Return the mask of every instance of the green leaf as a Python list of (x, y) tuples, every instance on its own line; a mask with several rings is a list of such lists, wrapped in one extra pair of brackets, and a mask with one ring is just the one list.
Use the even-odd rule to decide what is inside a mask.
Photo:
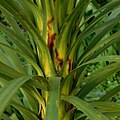
[[(45, 120), (58, 120), (58, 116), (59, 102), (59, 97), (60, 83), (60, 78), (58, 77), (51, 77), (53, 78), (49, 78), (49, 85), (50, 89), (49, 87), (50, 90), (48, 94), (49, 96), (48, 97), (47, 108), (45, 109), (47, 109), (46, 113)], [(53, 115), (51, 115), (52, 112)]]
[(95, 107), (102, 112), (107, 116), (109, 117), (120, 116), (120, 103), (106, 102), (94, 102), (90, 103), (90, 104)]
[[(108, 8), (107, 5), (100, 9), (103, 9), (103, 12), (100, 12), (100, 14), (86, 27), (84, 31), (79, 34), (76, 40), (72, 46), (70, 48), (68, 52), (73, 59), (74, 53), (76, 53), (78, 49), (78, 48), (81, 44), (85, 38), (86, 38), (91, 34), (95, 32), (96, 34), (95, 26), (100, 19), (101, 21), (101, 17), (102, 18), (111, 11), (118, 7), (120, 3), (120, 1), (116, 0), (118, 1), (111, 2)], [(102, 29), (104, 30), (102, 31), (101, 31), (101, 35), (98, 34), (96, 40), (92, 43), (93, 45), (98, 42), (98, 40), (97, 38), (101, 39), (99, 38), (102, 37), (102, 32), (104, 36), (105, 32), (107, 33), (108, 31), (107, 32), (104, 28), (106, 25), (106, 29), (111, 30), (109, 29), (118, 22), (119, 22), (120, 18), (119, 14), (118, 16), (117, 16), (114, 18), (102, 24), (104, 25)], [(101, 26), (102, 25), (97, 25), (97, 27), (96, 27), (98, 31), (101, 30)], [(89, 49), (88, 47), (86, 51), (89, 51), (90, 47)], [(92, 49), (91, 45), (90, 46)]]
[(43, 75), (43, 74), (39, 66), (35, 63), (33, 59), (32, 59), (28, 56), (26, 56), (28, 55), (23, 53), (17, 49), (11, 47), (7, 45), (0, 42), (0, 46), (4, 47), (4, 49), (9, 49), (17, 53), (27, 59), (31, 64), (32, 66), (33, 64), (33, 66), (36, 70), (38, 73), (38, 75)]
[(63, 116), (62, 120), (66, 120), (72, 117), (73, 112), (74, 114), (75, 108), (74, 108), (72, 109), (67, 112), (66, 113), (64, 117)]
[[(84, 63), (80, 65), (74, 69), (73, 69), (69, 75), (65, 77), (64, 81), (62, 81), (61, 88), (61, 93), (65, 95), (65, 94), (68, 95), (69, 91), (69, 87), (67, 86), (70, 86), (72, 82), (73, 78), (73, 75), (83, 69), (81, 68), (91, 63), (101, 62), (105, 61), (114, 62), (120, 62), (120, 57), (116, 55), (112, 55), (114, 56), (104, 56), (100, 57), (90, 60), (89, 61)], [(73, 91), (75, 90), (75, 92), (78, 88), (79, 90), (79, 86), (77, 89), (76, 87)], [(78, 82), (79, 84), (79, 81)]]
[(35, 97), (38, 101), (39, 105), (39, 114), (41, 110), (41, 105), (42, 107), (43, 112), (42, 115), (43, 118), (46, 112), (45, 102), (43, 98), (39, 93), (35, 87), (33, 86), (31, 86), (25, 85), (24, 88), (30, 95)]
[(91, 103), (90, 104), (95, 107), (101, 111), (106, 113), (107, 112), (115, 112), (113, 113), (117, 112), (115, 113), (120, 112), (120, 103), (108, 102), (93, 102)]
[(24, 76), (16, 79), (14, 79), (6, 84), (1, 90), (0, 88), (0, 97), (1, 95), (0, 100), (0, 104), (1, 102), (0, 107), (0, 116), (1, 116), (6, 107), (13, 96), (19, 88), (20, 87), (26, 82), (34, 77), (35, 76)]
[(101, 62), (105, 61), (114, 62), (120, 62), (120, 56), (116, 55), (112, 55), (110, 56), (101, 56), (94, 59), (90, 60), (89, 61), (82, 64), (81, 66), (86, 65), (92, 63)]
[[(12, 78), (17, 78), (22, 76), (24, 75), (20, 73), (14, 69), (5, 64), (0, 61), (0, 73), (1, 73)], [(12, 71), (12, 72), (11, 73), (11, 71)]]
[[(108, 27), (106, 28), (104, 29), (106, 30), (101, 30), (103, 31), (99, 33), (98, 36), (96, 36), (89, 46), (87, 48), (83, 53), (81, 57), (78, 59), (80, 59), (79, 63), (80, 65), (81, 61), (85, 60), (84, 62), (87, 61), (89, 59), (96, 57), (98, 57), (96, 56), (102, 53), (102, 52), (114, 43), (118, 41), (119, 41), (120, 35), (120, 31), (117, 32), (106, 39), (104, 40), (99, 41), (104, 34), (106, 34), (106, 32), (111, 28)], [(112, 26), (111, 24), (110, 27)], [(86, 60), (84, 59), (88, 59)], [(105, 49), (102, 49), (103, 48)]]
[(90, 75), (85, 79), (83, 80), (85, 81), (89, 81), (81, 88), (79, 93), (78, 96), (83, 99), (88, 93), (92, 90), (99, 84), (111, 75), (116, 72), (119, 71), (120, 67), (120, 62), (116, 63), (114, 63), (107, 66), (95, 72)]
[(11, 120), (8, 116), (8, 115), (3, 113), (1, 117), (1, 119), (6, 120)]
[(40, 77), (42, 76), (37, 76), (36, 78), (26, 83), (32, 87), (33, 86), (39, 89), (42, 89), (46, 91), (49, 91), (49, 84), (46, 78)]
[(15, 120), (19, 120), (15, 113), (14, 112), (11, 116), (12, 119)]
[(81, 0), (76, 7), (77, 8), (74, 8), (70, 15), (66, 18), (63, 25), (62, 26), (61, 31), (58, 38), (57, 42), (57, 46), (58, 54), (60, 59), (65, 60), (67, 51), (68, 47), (67, 49), (67, 44), (69, 44), (71, 35), (72, 34), (72, 30), (71, 28), (74, 24), (75, 22), (78, 18), (80, 15), (80, 20), (82, 18), (83, 14), (86, 9), (87, 5), (89, 4), (89, 0)]
[(39, 120), (38, 117), (38, 115), (34, 112), (29, 109), (25, 108), (25, 107), (20, 105), (14, 101), (11, 101), (10, 104), (19, 111), (25, 120), (29, 119), (28, 120), (30, 119), (35, 120)]
[(83, 113), (87, 115), (87, 117), (91, 119), (92, 120), (110, 120), (108, 118), (94, 108), (88, 103), (82, 100), (75, 96), (68, 96), (62, 99), (64, 100), (71, 103), (72, 104), (79, 110), (83, 112)]
[(107, 101), (113, 96), (117, 94), (120, 90), (120, 85), (118, 85), (118, 86), (109, 91), (98, 100), (98, 101), (103, 102), (103, 101)]
[(97, 108), (95, 109), (97, 109), (104, 113), (106, 116), (111, 117), (120, 116), (120, 103), (106, 102), (92, 102), (94, 103), (89, 103), (93, 106)]
[(64, 0), (56, 0), (55, 3), (55, 11), (57, 11), (56, 18), (57, 16), (58, 26), (60, 28), (62, 26), (63, 22), (65, 19), (67, 15), (66, 11), (67, 13), (66, 8), (67, 4), (66, 6), (66, 0), (62, 1)]
[(1, 29), (7, 36), (9, 38), (14, 42), (12, 43), (16, 43), (15, 44), (22, 52), (26, 54), (30, 57), (34, 59), (35, 57), (35, 55), (30, 47), (26, 41), (27, 40), (23, 38), (18, 34), (20, 33), (15, 33), (12, 29), (5, 27), (7, 26), (2, 25), (2, 23), (0, 23), (0, 27)]
[(0, 84), (2, 88), (4, 85), (6, 85), (7, 82), (8, 81), (0, 77)]
[(24, 102), (23, 100), (24, 104), (24, 106), (32, 111), (35, 111), (33, 112), (38, 113), (39, 109), (38, 110), (39, 106), (37, 105), (39, 105), (37, 101), (38, 100), (34, 98), (36, 97), (30, 94), (28, 93), (30, 92), (26, 92), (28, 91), (22, 88), (20, 89), (24, 97), (23, 98)]
[[(30, 15), (26, 9), (28, 8), (26, 8), (22, 6), (20, 1), (16, 1), (12, 0), (13, 1), (5, 0), (7, 1), (1, 0), (0, 3), (0, 8), (5, 10), (6, 11), (11, 13), (24, 27), (32, 36), (34, 39), (34, 41), (37, 46), (36, 46), (38, 58), (42, 69), (47, 77), (54, 76), (55, 76), (55, 70), (50, 54), (49, 50), (46, 44), (42, 38), (42, 37), (39, 33), (38, 29), (36, 28), (34, 24), (31, 20), (29, 15)], [(33, 13), (34, 15), (34, 11), (32, 11)], [(28, 4), (30, 4), (29, 1)]]
[[(1, 61), (5, 64), (15, 69), (21, 73), (24, 74), (26, 74), (26, 72), (21, 61), (20, 60), (16, 52), (9, 49), (4, 49), (4, 47), (1, 47), (0, 54), (1, 54), (0, 58), (0, 62)], [(6, 41), (5, 37), (0, 36), (1, 40), (1, 43), (5, 44), (9, 46), (10, 46), (8, 42)]]

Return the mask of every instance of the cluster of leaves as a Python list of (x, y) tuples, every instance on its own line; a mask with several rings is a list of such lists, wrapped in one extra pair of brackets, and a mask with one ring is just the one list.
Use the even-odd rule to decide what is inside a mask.
[[(101, 93), (103, 96), (104, 92), (108, 92), (109, 91), (115, 87), (119, 85), (120, 80), (119, 75), (120, 77), (120, 73), (119, 72), (115, 74), (108, 79), (109, 80), (102, 83), (102, 84), (97, 87), (98, 91), (98, 93), (97, 90), (95, 94), (94, 97), (96, 96), (96, 99), (101, 96), (100, 95)], [(117, 43), (108, 48), (105, 52), (101, 53), (104, 55), (120, 55), (120, 42), (117, 42)], [(93, 71), (97, 71), (96, 70), (101, 68), (110, 63), (107, 61), (105, 62), (97, 63), (93, 65), (90, 65), (88, 68), (87, 73), (88, 75), (92, 73)], [(110, 2), (109, 0), (105, 0), (101, 1), (97, 0), (98, 1), (93, 1), (98, 7), (102, 6)], [(111, 33), (111, 35), (120, 30), (120, 23), (117, 23), (109, 33), (110, 35)], [(86, 15), (86, 17), (92, 14), (94, 10), (94, 7), (91, 7), (91, 10), (90, 8)], [(116, 101), (120, 101), (119, 100), (120, 97), (118, 93), (116, 96), (116, 97), (111, 98), (114, 102)], [(93, 37), (93, 35), (91, 35), (90, 37), (89, 35), (89, 39), (88, 37), (86, 41), (87, 43), (85, 44), (89, 44), (89, 41), (90, 43)], [(92, 95), (91, 99), (93, 97)], [(97, 94), (99, 95), (95, 95)], [(104, 22), (104, 19), (103, 20)]]
[[(120, 115), (119, 101), (115, 103), (111, 100), (120, 90), (119, 80), (120, 60), (119, 52), (120, 32), (119, 24), (120, 20), (120, 0), (106, 1), (101, 5), (99, 0), (96, 3), (96, 0), (63, 0), (41, 0), (18, 0), (0, 0), (1, 17), (0, 18), (0, 27), (1, 31), (0, 38), (0, 97), (0, 117), (6, 120), (15, 119), (36, 120), (40, 119), (51, 120), (73, 120), (71, 119), (80, 120), (109, 120), (109, 119)], [(111, 87), (103, 88), (104, 84), (106, 87), (108, 82), (114, 82)]]

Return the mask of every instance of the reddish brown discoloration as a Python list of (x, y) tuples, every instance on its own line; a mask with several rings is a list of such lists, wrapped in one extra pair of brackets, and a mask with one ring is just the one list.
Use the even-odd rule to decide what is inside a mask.
[(48, 29), (47, 27), (47, 34), (48, 36), (47, 41), (47, 45), (51, 53), (53, 50), (53, 46), (54, 48), (56, 36), (57, 34), (53, 32), (52, 27), (54, 19), (54, 17), (52, 15), (49, 21), (48, 19), (47, 25)]
[(51, 37), (51, 39), (52, 41), (56, 39), (56, 33), (54, 33)]
[(66, 106), (66, 111), (69, 111), (71, 109), (72, 105), (69, 103), (67, 103)]
[(54, 21), (54, 17), (52, 16), (50, 20), (48, 20), (48, 24), (50, 24)]
[(57, 49), (55, 49), (56, 57), (56, 61), (59, 66), (62, 67), (63, 63), (63, 60), (59, 58), (59, 55)]
[(51, 41), (51, 37), (49, 32), (48, 35), (48, 42), (47, 46), (48, 44), (48, 48), (50, 48)]
[(55, 49), (56, 57), (60, 56), (58, 54), (58, 53), (57, 49)]
[(54, 41), (56, 38), (56, 33), (55, 33), (52, 35), (51, 36), (49, 32), (48, 34), (48, 47), (51, 51), (53, 49), (54, 45)]
[(53, 15), (49, 21), (48, 19), (47, 25), (49, 30), (51, 30), (52, 29), (50, 25), (51, 24), (53, 23), (54, 19)]

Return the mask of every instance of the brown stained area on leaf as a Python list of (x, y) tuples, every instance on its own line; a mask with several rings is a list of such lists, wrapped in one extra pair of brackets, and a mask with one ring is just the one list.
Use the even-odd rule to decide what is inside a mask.
[(68, 55), (67, 60), (67, 69), (68, 73), (70, 73), (72, 68), (72, 61), (69, 57)]
[(60, 59), (59, 56), (57, 49), (55, 49), (56, 58), (56, 62), (58, 67), (58, 74), (61, 70), (63, 65), (63, 59)]
[(63, 63), (63, 60), (59, 58), (59, 55), (57, 49), (55, 49), (56, 57), (56, 61), (59, 66), (62, 67)]
[(67, 103), (66, 106), (66, 111), (68, 112), (72, 107), (73, 106), (69, 103)]
[(49, 21), (48, 19), (47, 25), (49, 30), (53, 29), (51, 27), (52, 22), (53, 24), (54, 19), (53, 15)]
[(53, 15), (50, 19), (49, 21), (48, 19), (47, 26), (47, 37), (48, 35), (47, 40), (47, 45), (51, 53), (53, 50), (54, 45), (55, 46), (56, 35), (57, 35), (53, 30), (53, 24), (54, 18)]
[(53, 49), (56, 37), (56, 33), (53, 33), (52, 36), (49, 32), (48, 34), (48, 46), (49, 50), (52, 50)]

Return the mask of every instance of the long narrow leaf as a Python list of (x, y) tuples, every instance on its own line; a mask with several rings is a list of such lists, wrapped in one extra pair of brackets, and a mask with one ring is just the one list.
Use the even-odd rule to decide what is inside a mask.
[[(45, 120), (58, 120), (58, 115), (59, 101), (59, 97), (60, 83), (60, 78), (58, 77), (53, 77), (55, 78), (50, 78), (49, 81), (50, 88), (48, 100), (47, 107), (46, 115)], [(51, 117), (51, 112), (53, 114)]]
[(34, 77), (35, 76), (23, 76), (23, 77), (16, 79), (13, 80), (8, 83), (1, 89), (0, 90), (0, 97), (1, 95), (0, 100), (0, 104), (1, 102), (0, 107), (0, 116), (1, 116), (6, 107), (13, 96), (19, 88), (20, 87), (26, 82)]
[(86, 78), (87, 79), (89, 79), (89, 82), (84, 85), (80, 91), (78, 95), (79, 97), (83, 99), (87, 94), (99, 84), (103, 81), (108, 77), (114, 73), (118, 71), (119, 71), (120, 67), (120, 62), (116, 63), (115, 63), (107, 66), (102, 69), (101, 69), (98, 71), (97, 71)]
[(38, 73), (38, 75), (43, 75), (43, 74), (39, 66), (30, 58), (25, 54), (21, 52), (17, 49), (11, 47), (5, 44), (1, 43), (0, 44), (0, 45), (6, 49), (8, 49), (12, 50), (17, 53), (24, 57), (31, 63)]
[(83, 114), (86, 114), (88, 118), (90, 118), (92, 120), (110, 120), (108, 118), (98, 111), (95, 110), (97, 109), (94, 109), (91, 105), (86, 102), (82, 100), (77, 97), (73, 96), (68, 96), (62, 99), (64, 100), (71, 103), (72, 104), (79, 110), (83, 112), (85, 113)]
[(120, 90), (120, 85), (118, 85), (118, 86), (109, 91), (97, 101), (104, 102), (102, 101), (107, 101), (113, 96), (117, 94)]
[(34, 112), (28, 109), (23, 106), (20, 105), (14, 101), (11, 101), (10, 103), (12, 106), (18, 110), (20, 110), (18, 111), (22, 114), (23, 118), (27, 120), (28, 118), (28, 120), (31, 119), (35, 120), (39, 120), (38, 117), (38, 115)]
[[(24, 75), (20, 73), (14, 69), (5, 64), (0, 61), (0, 73), (1, 73), (12, 78), (17, 78), (22, 76)], [(11, 73), (11, 71), (12, 71), (12, 72)]]

